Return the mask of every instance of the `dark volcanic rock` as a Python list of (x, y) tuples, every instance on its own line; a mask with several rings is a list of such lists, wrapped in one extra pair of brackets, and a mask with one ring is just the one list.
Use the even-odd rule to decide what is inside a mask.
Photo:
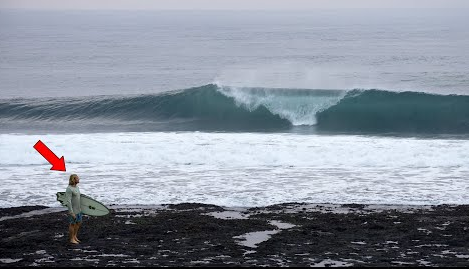
[[(0, 221), (0, 266), (152, 266), (309, 266), (313, 265), (332, 266), (391, 266), (414, 265), (443, 266), (469, 266), (469, 206), (437, 206), (430, 209), (372, 211), (361, 205), (336, 206), (340, 209), (351, 208), (350, 213), (338, 213), (321, 206), (316, 207), (305, 204), (284, 204), (264, 208), (246, 209), (244, 218), (218, 219), (214, 213), (231, 213), (218, 206), (198, 204), (169, 205), (167, 209), (117, 209), (105, 217), (85, 217), (79, 236), (82, 243), (78, 245), (68, 245), (68, 226), (66, 212), (61, 212)], [(15, 215), (25, 208), (2, 209), (4, 215)], [(243, 244), (243, 238), (252, 242)]]
[(35, 210), (44, 209), (48, 207), (42, 206), (37, 205), (35, 206), (25, 206), (10, 208), (0, 208), (0, 219), (1, 217), (10, 216), (19, 215), (23, 213), (29, 212)]

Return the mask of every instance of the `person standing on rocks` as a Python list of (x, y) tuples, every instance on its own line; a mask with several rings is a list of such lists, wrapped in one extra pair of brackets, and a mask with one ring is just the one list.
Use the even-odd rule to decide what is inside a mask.
[(70, 243), (74, 244), (78, 244), (80, 242), (77, 237), (78, 231), (82, 223), (82, 215), (80, 201), (80, 191), (77, 185), (79, 182), (79, 178), (76, 174), (72, 174), (69, 179), (69, 184), (66, 190), (66, 198), (69, 216), (69, 237)]

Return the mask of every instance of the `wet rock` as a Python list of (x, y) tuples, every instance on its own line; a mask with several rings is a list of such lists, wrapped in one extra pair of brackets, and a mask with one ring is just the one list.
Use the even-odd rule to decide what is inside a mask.
[[(245, 218), (222, 219), (206, 212), (224, 212), (222, 207), (202, 204), (180, 204), (161, 207), (126, 210), (112, 210), (110, 215), (103, 217), (85, 217), (79, 236), (82, 243), (78, 245), (68, 244), (68, 225), (66, 211), (0, 221), (0, 266), (8, 267), (13, 266), (291, 266), (295, 265), (306, 266), (413, 266), (469, 266), (469, 206), (438, 206), (410, 211), (395, 209), (374, 211), (364, 205), (329, 205), (287, 204), (244, 210)], [(12, 215), (29, 210), (36, 210), (44, 207), (2, 209), (2, 214)], [(248, 236), (269, 235), (254, 239), (255, 244), (247, 244)], [(291, 224), (281, 228), (271, 224), (279, 222)]]

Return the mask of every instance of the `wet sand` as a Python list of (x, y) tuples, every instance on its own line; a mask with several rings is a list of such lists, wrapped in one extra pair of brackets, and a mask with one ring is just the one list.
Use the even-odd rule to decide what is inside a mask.
[(224, 208), (212, 205), (196, 204), (171, 205), (131, 207), (113, 206), (110, 215), (103, 217), (84, 217), (83, 227), (79, 234), (81, 245), (68, 244), (68, 227), (66, 213), (63, 208), (23, 207), (0, 209), (0, 266), (218, 266), (400, 266), (404, 265), (437, 266), (469, 266), (469, 205), (451, 206), (380, 206), (315, 204), (284, 204), (261, 208)]

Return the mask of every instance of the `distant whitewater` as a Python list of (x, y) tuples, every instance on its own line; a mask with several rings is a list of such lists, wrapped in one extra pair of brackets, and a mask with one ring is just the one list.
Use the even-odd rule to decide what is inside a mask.
[(60, 98), (10, 99), (0, 100), (0, 122), (3, 126), (2, 132), (37, 130), (65, 132), (116, 131), (287, 131), (293, 128), (307, 129), (312, 131), (343, 132), (459, 134), (469, 134), (469, 96), (461, 95), (439, 95), (420, 92), (395, 92), (383, 90), (330, 90), (232, 87), (211, 84), (198, 87), (152, 95), (126, 96), (104, 96)]

